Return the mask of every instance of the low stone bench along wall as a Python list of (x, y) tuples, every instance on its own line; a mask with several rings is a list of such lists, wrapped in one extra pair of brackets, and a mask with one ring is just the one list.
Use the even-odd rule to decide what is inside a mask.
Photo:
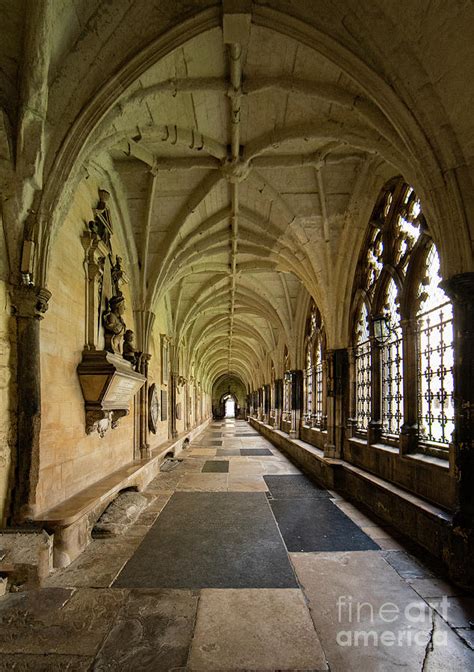
[(162, 444), (154, 450), (151, 458), (134, 461), (51, 509), (37, 516), (33, 523), (46, 529), (49, 533), (54, 534), (53, 551), (53, 567), (60, 568), (68, 566), (91, 543), (91, 532), (96, 522), (107, 507), (121, 491), (128, 489), (144, 490), (159, 472), (162, 461), (170, 453), (176, 455), (182, 450), (183, 442), (187, 438), (191, 441), (207, 427), (209, 420), (192, 430), (184, 433), (176, 439)]
[(380, 518), (413, 540), (443, 562), (448, 562), (448, 558), (452, 523), (452, 514), (390, 483), (343, 460), (326, 458), (323, 450), (298, 439), (292, 439), (282, 432), (262, 423), (254, 418), (250, 418), (250, 425), (294, 461), (306, 472), (327, 488), (336, 490), (354, 501), (362, 504), (370, 509)]

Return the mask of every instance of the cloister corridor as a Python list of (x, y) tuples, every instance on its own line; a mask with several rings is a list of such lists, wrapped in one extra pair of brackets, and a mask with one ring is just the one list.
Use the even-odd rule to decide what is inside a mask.
[[(474, 600), (438, 575), (439, 568), (424, 562), (398, 533), (332, 491), (319, 487), (243, 420), (215, 422), (181, 454), (179, 465), (171, 471), (159, 474), (144, 492), (150, 503), (138, 519), (122, 536), (94, 540), (80, 558), (63, 570), (57, 570), (38, 591), (13, 594), (0, 603), (2, 630), (0, 669), (129, 671), (192, 670), (203, 672), (231, 670), (367, 671), (404, 669), (411, 672), (473, 669), (472, 632), (468, 626)], [(447, 595), (449, 606), (444, 611), (443, 600)]]
[(0, 672), (96, 672), (436, 672), (474, 670), (474, 4), (470, 0), (0, 0)]

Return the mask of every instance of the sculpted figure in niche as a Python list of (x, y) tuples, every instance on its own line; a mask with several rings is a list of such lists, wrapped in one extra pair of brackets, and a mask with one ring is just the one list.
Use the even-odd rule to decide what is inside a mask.
[(112, 297), (109, 302), (109, 310), (104, 314), (103, 321), (105, 332), (105, 349), (115, 354), (122, 354), (122, 341), (126, 328), (126, 326), (122, 316), (125, 310), (125, 301), (123, 295), (118, 294)]
[(136, 369), (139, 365), (140, 353), (135, 350), (134, 337), (134, 333), (131, 329), (127, 329), (124, 334), (123, 349), (123, 357), (133, 365)]

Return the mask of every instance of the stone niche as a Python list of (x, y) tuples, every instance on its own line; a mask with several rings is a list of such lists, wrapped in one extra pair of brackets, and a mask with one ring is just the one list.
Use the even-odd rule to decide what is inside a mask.
[(98, 204), (94, 211), (94, 220), (89, 223), (81, 238), (85, 253), (85, 280), (86, 302), (85, 327), (86, 340), (81, 363), (76, 367), (85, 403), (86, 432), (90, 434), (97, 432), (102, 438), (108, 430), (116, 428), (120, 419), (129, 413), (130, 405), (136, 394), (146, 382), (143, 354), (134, 350), (134, 335), (124, 322), (125, 302), (121, 287), (128, 282), (120, 257), (114, 257), (112, 247), (113, 228), (107, 203), (108, 193), (100, 189)]

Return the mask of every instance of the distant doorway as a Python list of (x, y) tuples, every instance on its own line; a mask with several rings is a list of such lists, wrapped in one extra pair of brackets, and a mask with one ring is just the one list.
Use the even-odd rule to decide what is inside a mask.
[(225, 417), (228, 418), (235, 418), (235, 402), (232, 398), (228, 398), (225, 402)]

